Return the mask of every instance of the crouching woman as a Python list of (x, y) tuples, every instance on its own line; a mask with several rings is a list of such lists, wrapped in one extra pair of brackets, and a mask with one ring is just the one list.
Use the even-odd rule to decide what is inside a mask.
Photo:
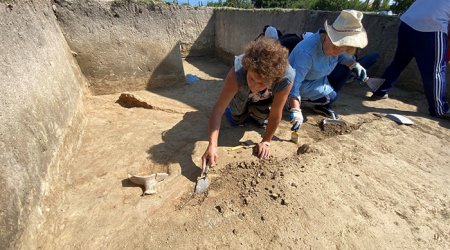
[(260, 159), (267, 158), (270, 154), (270, 143), (282, 117), (282, 111), (291, 88), (295, 76), (295, 72), (288, 62), (288, 50), (279, 44), (279, 43), (267, 38), (262, 38), (252, 42), (246, 47), (243, 55), (235, 57), (234, 66), (230, 70), (224, 82), (224, 86), (214, 107), (209, 122), (209, 144), (205, 152), (202, 157), (202, 166), (204, 170), (207, 165), (215, 165), (218, 159), (218, 139), (222, 115), (225, 113), (232, 126), (242, 125), (251, 120), (260, 126), (266, 128), (261, 142), (256, 145), (256, 150), (257, 154)]

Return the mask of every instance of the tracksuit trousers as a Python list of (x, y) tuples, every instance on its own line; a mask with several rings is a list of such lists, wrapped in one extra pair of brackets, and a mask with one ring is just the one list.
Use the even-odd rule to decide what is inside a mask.
[(424, 90), (429, 106), (429, 111), (432, 116), (439, 116), (444, 114), (450, 109), (445, 97), (446, 93), (446, 64), (445, 59), (448, 41), (448, 35), (442, 32), (420, 32), (415, 30), (402, 21), (399, 28), (397, 49), (393, 61), (386, 70), (383, 76), (386, 80), (374, 94), (376, 96), (383, 96), (391, 89), (401, 73), (413, 58), (415, 58), (422, 78)]

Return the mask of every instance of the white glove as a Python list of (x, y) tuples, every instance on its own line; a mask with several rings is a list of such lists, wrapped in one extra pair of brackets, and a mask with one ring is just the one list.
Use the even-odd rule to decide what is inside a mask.
[(293, 124), (293, 126), (291, 128), (292, 131), (298, 131), (302, 125), (303, 123), (303, 116), (300, 108), (291, 108), (290, 111), (290, 116), (289, 114), (291, 124)]
[(351, 71), (355, 73), (355, 78), (360, 81), (364, 82), (365, 81), (367, 77), (367, 73), (365, 68), (361, 66), (358, 62), (354, 62), (356, 63), (351, 67)]

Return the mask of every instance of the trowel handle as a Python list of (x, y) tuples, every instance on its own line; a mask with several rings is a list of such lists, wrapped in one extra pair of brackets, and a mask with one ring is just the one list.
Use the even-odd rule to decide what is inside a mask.
[(201, 178), (206, 177), (209, 171), (210, 166), (209, 162), (208, 165), (207, 163), (205, 169), (203, 169), (201, 174)]
[(336, 120), (336, 116), (334, 112), (331, 112), (332, 118), (334, 120)]
[(366, 85), (369, 79), (369, 77), (367, 77), (363, 80), (359, 79), (356, 79), (360, 85), (363, 85), (365, 83)]

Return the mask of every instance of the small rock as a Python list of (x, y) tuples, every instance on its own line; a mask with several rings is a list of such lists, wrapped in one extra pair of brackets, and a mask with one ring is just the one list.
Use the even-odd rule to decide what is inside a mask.
[(306, 144), (302, 145), (302, 146), (298, 148), (297, 153), (297, 155), (305, 154), (311, 152), (310, 147), (310, 145), (309, 144)]
[(292, 181), (291, 186), (292, 186), (297, 188), (297, 184), (293, 182)]
[(235, 229), (232, 230), (232, 231), (234, 235), (237, 235), (238, 233), (239, 232)]
[(287, 200), (286, 199), (282, 199), (281, 201), (281, 205), (288, 205), (289, 204)]

